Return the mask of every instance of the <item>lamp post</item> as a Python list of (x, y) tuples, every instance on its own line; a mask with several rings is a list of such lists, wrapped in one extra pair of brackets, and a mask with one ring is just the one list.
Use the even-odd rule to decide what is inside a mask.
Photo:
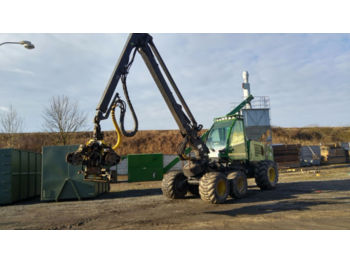
[(17, 44), (22, 45), (27, 49), (33, 49), (36, 47), (29, 41), (22, 40), (24, 41), (16, 42), (6, 42), (0, 43), (0, 46), (6, 44)]

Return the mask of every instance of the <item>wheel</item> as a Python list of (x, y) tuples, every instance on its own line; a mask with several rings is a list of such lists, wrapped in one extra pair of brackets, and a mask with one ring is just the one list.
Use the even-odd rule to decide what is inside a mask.
[(188, 188), (187, 179), (181, 171), (172, 171), (164, 175), (162, 182), (162, 189), (163, 195), (169, 198), (173, 199), (184, 198), (187, 192)]
[(247, 192), (247, 186), (248, 188), (247, 182), (247, 178), (243, 171), (236, 171), (236, 172), (229, 173), (227, 177), (229, 181), (230, 185), (230, 196), (237, 199), (241, 198), (245, 196)]
[(199, 187), (200, 186), (196, 185), (189, 184), (188, 187), (188, 192), (189, 192), (194, 196), (199, 196)]
[(266, 190), (275, 188), (277, 184), (278, 180), (278, 169), (276, 163), (272, 161), (262, 161), (258, 164), (255, 175), (255, 179), (256, 183), (261, 190)]
[(200, 180), (199, 187), (199, 193), (202, 200), (216, 204), (223, 203), (226, 199), (229, 193), (229, 185), (228, 181), (226, 177), (223, 173), (217, 172), (209, 172), (202, 176)]

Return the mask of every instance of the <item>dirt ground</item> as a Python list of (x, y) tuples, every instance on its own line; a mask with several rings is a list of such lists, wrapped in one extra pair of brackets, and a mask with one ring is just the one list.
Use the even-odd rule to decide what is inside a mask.
[(0, 229), (350, 229), (350, 164), (323, 168), (318, 172), (313, 169), (300, 172), (287, 172), (281, 173), (278, 187), (274, 190), (268, 191), (260, 191), (255, 185), (254, 180), (249, 180), (249, 189), (248, 194), (243, 200), (229, 199), (225, 204), (217, 205), (207, 204), (199, 198), (191, 196), (181, 200), (170, 200), (163, 197), (160, 188), (160, 182), (124, 183), (112, 184), (110, 192), (92, 200), (42, 203), (37, 199), (0, 207)]

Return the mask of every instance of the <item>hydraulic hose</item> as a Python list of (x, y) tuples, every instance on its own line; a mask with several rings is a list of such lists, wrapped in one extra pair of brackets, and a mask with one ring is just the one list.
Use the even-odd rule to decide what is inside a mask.
[(127, 137), (131, 137), (135, 135), (137, 133), (138, 129), (138, 120), (132, 104), (130, 100), (127, 88), (126, 81), (126, 75), (122, 75), (121, 78), (122, 83), (123, 85), (123, 89), (126, 100), (131, 112), (134, 123), (134, 130), (130, 132), (127, 132), (125, 129), (124, 125), (125, 109), (121, 111), (120, 118), (121, 128), (123, 135)]
[(113, 104), (111, 111), (112, 122), (113, 122), (117, 136), (117, 140), (116, 144), (111, 148), (114, 150), (116, 150), (119, 146), (121, 142), (121, 132), (116, 120), (115, 113), (116, 104)]

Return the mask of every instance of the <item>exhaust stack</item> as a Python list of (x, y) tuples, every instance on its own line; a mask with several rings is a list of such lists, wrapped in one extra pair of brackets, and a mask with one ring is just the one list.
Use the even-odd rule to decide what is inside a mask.
[[(242, 75), (243, 79), (242, 87), (243, 91), (243, 95), (244, 99), (247, 99), (249, 97), (250, 93), (249, 75), (248, 71), (243, 71)], [(244, 107), (247, 109), (251, 109), (251, 104), (249, 103)]]

